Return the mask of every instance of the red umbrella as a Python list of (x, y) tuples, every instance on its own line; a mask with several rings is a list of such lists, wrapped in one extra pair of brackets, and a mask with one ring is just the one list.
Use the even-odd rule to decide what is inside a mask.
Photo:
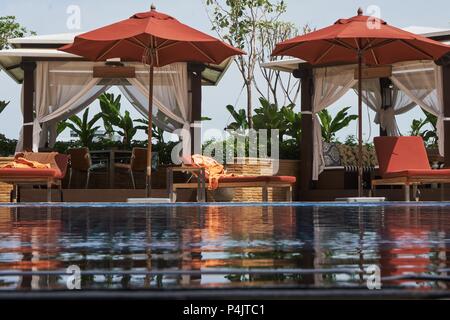
[(404, 31), (389, 25), (384, 21), (380, 19), (363, 15), (363, 11), (359, 8), (357, 16), (347, 19), (340, 19), (334, 25), (288, 40), (277, 45), (273, 53), (274, 56), (292, 56), (306, 61), (313, 65), (340, 64), (358, 63), (358, 82), (359, 144), (359, 172), (358, 195), (362, 197), (362, 75), (362, 67), (363, 61), (368, 65), (386, 65), (404, 61), (423, 60), (438, 60), (450, 51), (450, 47), (436, 41)]
[(149, 120), (147, 166), (147, 189), (149, 195), (151, 190), (151, 166), (153, 90), (154, 67), (160, 67), (177, 62), (193, 62), (219, 64), (231, 56), (243, 54), (245, 53), (217, 39), (181, 23), (173, 17), (159, 12), (158, 13), (153, 5), (150, 11), (136, 14), (128, 19), (82, 34), (76, 37), (72, 44), (59, 48), (63, 51), (81, 56), (93, 61), (104, 61), (114, 58), (119, 58), (123, 61), (143, 62), (150, 65), (149, 104), (148, 116)]

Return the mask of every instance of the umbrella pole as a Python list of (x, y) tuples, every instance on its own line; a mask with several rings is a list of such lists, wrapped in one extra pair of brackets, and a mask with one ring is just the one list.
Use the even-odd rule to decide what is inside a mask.
[(362, 105), (362, 52), (358, 50), (358, 197), (363, 197), (363, 133), (362, 112), (363, 114)]
[(148, 121), (148, 135), (147, 158), (147, 163), (146, 186), (146, 194), (147, 198), (151, 197), (152, 186), (151, 182), (152, 166), (152, 136), (153, 100), (153, 96), (154, 74), (154, 67), (151, 63), (149, 74), (149, 98)]

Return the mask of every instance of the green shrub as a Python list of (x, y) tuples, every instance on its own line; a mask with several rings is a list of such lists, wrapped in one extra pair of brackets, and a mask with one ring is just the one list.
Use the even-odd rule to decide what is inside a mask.
[(16, 144), (17, 146), (17, 140), (13, 139), (9, 139), (4, 136), (6, 135), (0, 134), (0, 156), (5, 157), (11, 156), (15, 154)]

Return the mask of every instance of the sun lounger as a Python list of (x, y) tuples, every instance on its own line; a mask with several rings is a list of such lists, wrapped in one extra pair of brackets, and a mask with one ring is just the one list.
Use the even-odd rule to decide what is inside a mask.
[(413, 187), (414, 196), (417, 195), (418, 186), (422, 185), (438, 183), (450, 183), (450, 169), (433, 170), (430, 165), (422, 137), (379, 137), (374, 139), (375, 146), (379, 163), (381, 179), (372, 181), (372, 193), (374, 194), (376, 187), (382, 185), (399, 185), (404, 187), (405, 197), (405, 201), (410, 202), (410, 187)]
[(62, 186), (62, 181), (66, 174), (69, 159), (68, 155), (64, 155), (55, 153), (25, 153), (20, 155), (25, 159), (42, 163), (46, 163), (50, 164), (50, 168), (0, 168), (0, 181), (14, 185), (16, 202), (18, 200), (19, 186), (22, 185), (29, 185), (36, 186), (45, 185), (47, 188), (47, 201), (52, 202), (51, 190), (54, 185), (59, 188), (61, 201), (63, 201)]
[[(177, 189), (197, 189), (197, 202), (206, 202), (206, 186), (209, 181), (204, 168), (200, 168), (188, 165), (184, 165), (181, 167), (168, 168), (167, 181), (169, 196), (172, 202), (176, 202)], [(264, 202), (268, 202), (268, 188), (281, 188), (286, 189), (286, 198), (288, 202), (292, 202), (292, 196), (293, 186), (296, 182), (296, 177), (288, 176), (224, 176), (219, 179), (219, 188), (262, 188), (262, 197)], [(173, 183), (173, 176), (174, 172), (187, 172), (193, 174), (197, 181), (196, 182), (178, 183)]]

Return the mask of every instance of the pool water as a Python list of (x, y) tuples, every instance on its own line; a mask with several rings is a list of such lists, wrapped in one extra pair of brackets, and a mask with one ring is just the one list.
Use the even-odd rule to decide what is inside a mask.
[[(446, 277), (450, 269), (450, 205), (329, 205), (305, 204), (296, 206), (277, 205), (255, 206), (239, 205), (225, 206), (150, 206), (78, 205), (56, 206), (0, 206), (0, 290), (33, 290), (66, 289), (67, 276), (59, 274), (36, 274), (37, 271), (65, 271), (68, 266), (78, 266), (82, 272), (97, 272), (81, 276), (82, 289), (204, 288), (287, 286), (326, 288), (364, 286), (367, 282), (366, 268), (377, 265), (383, 279), (406, 274), (422, 274)], [(389, 286), (449, 290), (449, 282), (432, 280), (426, 281), (390, 279)], [(239, 273), (235, 270), (281, 270), (299, 270), (299, 274), (283, 272), (276, 274)], [(132, 274), (141, 272), (158, 270), (168, 272), (159, 274)], [(302, 272), (302, 270), (332, 270), (324, 273)], [(221, 270), (221, 274), (212, 274), (205, 271)], [(186, 274), (169, 272), (183, 270)], [(31, 272), (23, 275), (13, 272)]]

